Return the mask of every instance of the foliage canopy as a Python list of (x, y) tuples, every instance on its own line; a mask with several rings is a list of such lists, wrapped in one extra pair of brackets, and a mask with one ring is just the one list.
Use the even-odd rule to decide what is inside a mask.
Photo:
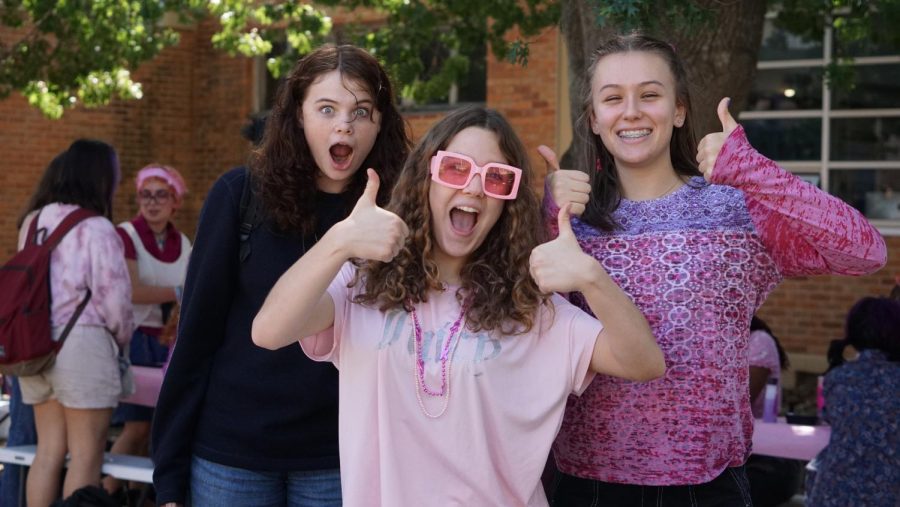
[[(134, 81), (130, 72), (179, 41), (178, 28), (211, 17), (219, 21), (219, 29), (212, 38), (213, 46), (234, 55), (267, 56), (268, 68), (276, 77), (286, 72), (297, 58), (323, 41), (353, 42), (368, 48), (383, 60), (398, 83), (404, 97), (422, 101), (446, 95), (451, 85), (468, 74), (470, 54), (487, 46), (496, 57), (526, 65), (528, 60), (528, 41), (548, 27), (559, 23), (563, 2), (576, 0), (322, 0), (313, 5), (301, 1), (207, 0), (0, 0), (0, 100), (18, 90), (48, 117), (59, 118), (66, 108), (79, 104), (94, 106), (106, 104), (113, 98), (135, 99), (141, 97), (141, 84)], [(874, 33), (900, 41), (900, 30), (873, 30), (873, 26), (896, 26), (900, 18), (900, 0), (783, 0), (779, 24), (812, 39), (820, 37), (826, 26), (841, 32), (846, 40), (864, 40)], [(598, 26), (614, 26), (621, 29), (640, 28), (658, 32), (662, 28), (688, 30), (701, 29), (722, 2), (715, 0), (577, 0), (588, 5)], [(382, 15), (385, 23), (353, 23), (335, 28), (329, 15), (339, 9), (349, 13), (364, 8)]]

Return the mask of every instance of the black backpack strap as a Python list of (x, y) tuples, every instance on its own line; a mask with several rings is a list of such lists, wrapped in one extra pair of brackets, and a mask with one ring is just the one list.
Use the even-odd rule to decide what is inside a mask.
[(262, 222), (262, 217), (261, 202), (253, 188), (252, 174), (249, 168), (245, 168), (245, 181), (241, 196), (240, 204), (239, 227), (239, 262), (244, 263), (251, 253), (251, 246), (249, 240), (251, 233)]
[(87, 292), (85, 296), (76, 308), (76, 309), (72, 316), (67, 323), (58, 340), (59, 344), (59, 347), (61, 347), (80, 316), (85, 308), (92, 295), (90, 288), (87, 288)]

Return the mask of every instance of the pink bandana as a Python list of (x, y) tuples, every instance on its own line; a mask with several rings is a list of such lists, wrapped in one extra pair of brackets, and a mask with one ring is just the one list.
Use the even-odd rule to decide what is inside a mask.
[(175, 194), (179, 197), (183, 196), (186, 192), (186, 186), (182, 178), (177, 174), (156, 166), (151, 166), (143, 168), (139, 171), (136, 177), (136, 190), (139, 191), (146, 180), (150, 178), (158, 178), (164, 181), (174, 189)]

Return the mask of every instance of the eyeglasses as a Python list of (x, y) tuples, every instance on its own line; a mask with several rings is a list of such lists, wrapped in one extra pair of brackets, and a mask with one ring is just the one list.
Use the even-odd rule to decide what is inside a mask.
[(476, 174), (480, 174), (484, 193), (491, 197), (504, 200), (510, 200), (516, 197), (522, 173), (520, 168), (498, 163), (489, 163), (483, 166), (478, 166), (472, 158), (461, 154), (439, 150), (431, 159), (431, 172), (432, 180), (450, 188), (462, 189), (467, 187)]
[(147, 203), (154, 201), (160, 204), (166, 204), (172, 196), (171, 191), (164, 189), (160, 189), (153, 192), (147, 190), (143, 190), (138, 193), (138, 200)]

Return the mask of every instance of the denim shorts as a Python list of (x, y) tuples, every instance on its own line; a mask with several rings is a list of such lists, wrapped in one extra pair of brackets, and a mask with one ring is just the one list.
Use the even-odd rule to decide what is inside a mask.
[(707, 506), (724, 507), (752, 507), (749, 482), (744, 466), (726, 468), (721, 474), (709, 482), (696, 485), (648, 486), (610, 483), (581, 478), (557, 472), (552, 493), (551, 505), (555, 507), (571, 507), (575, 506), (594, 507), (703, 507)]
[(340, 507), (342, 503), (339, 469), (285, 472), (256, 471), (222, 465), (194, 456), (191, 463), (190, 498), (192, 507), (214, 507), (231, 506), (254, 507)]

